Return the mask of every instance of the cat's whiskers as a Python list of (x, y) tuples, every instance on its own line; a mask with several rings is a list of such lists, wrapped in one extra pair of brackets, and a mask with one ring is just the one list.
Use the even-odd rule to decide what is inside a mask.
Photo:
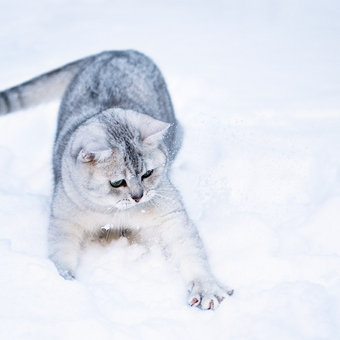
[(158, 197), (168, 201), (175, 202), (177, 202), (177, 200), (171, 197), (169, 197), (165, 195), (158, 192), (153, 195), (156, 197)]

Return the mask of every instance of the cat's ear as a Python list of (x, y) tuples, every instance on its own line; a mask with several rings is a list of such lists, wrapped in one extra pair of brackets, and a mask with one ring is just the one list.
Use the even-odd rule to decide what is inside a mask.
[(124, 116), (127, 121), (139, 131), (141, 140), (145, 145), (156, 146), (161, 143), (165, 135), (171, 124), (155, 119), (148, 115), (144, 114), (131, 110), (125, 110), (115, 109), (116, 112), (118, 112), (120, 117)]
[(158, 145), (163, 139), (167, 131), (171, 125), (171, 124), (167, 123), (148, 117), (148, 119), (144, 120), (143, 121), (140, 127), (141, 138), (144, 145)]
[(77, 160), (81, 162), (86, 163), (96, 161), (98, 162), (103, 161), (112, 155), (112, 148), (108, 145), (105, 134), (102, 129), (94, 125), (89, 127), (84, 127), (82, 131), (79, 131), (77, 136), (73, 144), (73, 153)]
[(103, 161), (108, 158), (112, 155), (112, 150), (95, 150), (91, 148), (86, 147), (81, 149), (78, 155), (78, 160), (85, 163), (90, 162), (96, 161), (99, 162)]

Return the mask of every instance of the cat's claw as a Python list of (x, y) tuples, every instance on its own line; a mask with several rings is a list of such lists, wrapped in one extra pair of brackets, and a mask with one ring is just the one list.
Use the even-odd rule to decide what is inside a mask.
[(191, 306), (198, 306), (200, 302), (200, 299), (199, 299), (195, 297), (193, 298), (192, 299), (189, 303)]

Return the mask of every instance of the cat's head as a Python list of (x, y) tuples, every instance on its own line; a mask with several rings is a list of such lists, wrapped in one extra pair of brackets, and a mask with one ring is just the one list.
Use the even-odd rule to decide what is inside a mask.
[(109, 109), (89, 120), (78, 128), (71, 144), (72, 168), (67, 170), (72, 184), (81, 197), (92, 204), (110, 209), (124, 210), (138, 205), (145, 204), (160, 194), (158, 190), (166, 175), (167, 157), (167, 150), (164, 145), (163, 138), (170, 125), (134, 111), (118, 109)]

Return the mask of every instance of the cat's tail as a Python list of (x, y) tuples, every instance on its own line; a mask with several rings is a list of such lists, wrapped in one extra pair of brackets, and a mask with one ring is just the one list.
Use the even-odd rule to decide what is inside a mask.
[(68, 64), (44, 74), (43, 74), (21, 84), (0, 92), (0, 115), (4, 115), (19, 110), (28, 108), (56, 99), (61, 98), (68, 85), (79, 71), (88, 61), (91, 57), (83, 59)]

